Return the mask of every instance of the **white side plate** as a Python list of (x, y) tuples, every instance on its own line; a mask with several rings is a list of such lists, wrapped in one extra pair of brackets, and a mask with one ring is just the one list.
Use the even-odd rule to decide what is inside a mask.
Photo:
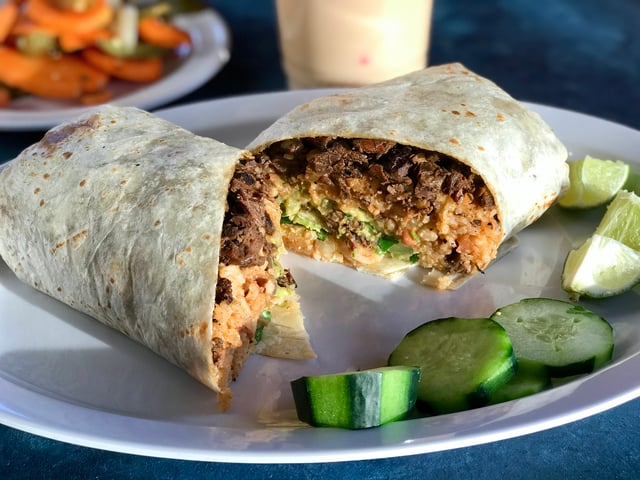
[[(187, 56), (173, 58), (167, 62), (163, 78), (151, 84), (138, 84), (115, 80), (111, 81), (108, 87), (112, 94), (111, 104), (135, 106), (145, 109), (152, 109), (181, 97), (198, 88), (220, 71), (230, 58), (230, 34), (226, 23), (216, 11), (209, 9), (200, 12), (178, 15), (174, 20), (177, 25), (189, 32), (193, 41), (193, 47)], [(10, 108), (0, 108), (0, 130), (10, 131), (46, 129), (78, 115), (89, 107), (80, 106), (76, 103), (56, 101), (30, 96), (26, 96), (12, 102)]]

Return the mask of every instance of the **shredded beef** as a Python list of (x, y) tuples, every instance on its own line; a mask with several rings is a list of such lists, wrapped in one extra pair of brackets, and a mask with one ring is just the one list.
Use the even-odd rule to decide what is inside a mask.
[(433, 203), (436, 199), (436, 195), (440, 191), (445, 173), (440, 171), (444, 169), (436, 163), (436, 160), (419, 164), (418, 169), (415, 188), (414, 189), (414, 195), (418, 198), (426, 201), (427, 205), (431, 207), (429, 211), (433, 208)]
[(325, 218), (328, 228), (353, 246), (360, 244), (368, 244), (369, 240), (363, 234), (361, 230), (363, 224), (358, 220), (351, 216), (345, 215), (345, 213), (339, 210), (332, 210)]
[(493, 196), (485, 185), (481, 185), (476, 191), (476, 200), (478, 204), (482, 207), (487, 208), (493, 207), (495, 204)]
[(295, 288), (297, 285), (295, 280), (289, 269), (285, 269), (283, 274), (275, 280), (278, 286), (286, 288), (292, 286)]
[[(458, 203), (466, 194), (471, 194), (478, 206), (491, 206), (494, 200), (480, 178), (465, 165), (445, 155), (391, 142), (368, 139), (350, 139), (326, 137), (314, 137), (287, 141), (274, 144), (265, 151), (261, 162), (270, 164), (276, 173), (291, 177), (303, 174), (313, 181), (337, 186), (341, 197), (357, 197), (363, 193), (351, 187), (352, 181), (366, 176), (378, 182), (380, 191), (385, 192), (387, 202), (396, 202), (406, 207), (417, 198), (425, 210), (432, 210), (438, 193), (443, 191)], [(367, 199), (357, 198), (365, 203)]]
[(271, 197), (269, 184), (263, 166), (253, 161), (245, 161), (238, 166), (231, 182), (227, 199), (227, 208), (223, 225), (220, 258), (220, 262), (227, 265), (238, 265), (245, 267), (264, 264), (265, 261), (270, 262), (275, 247), (268, 241), (267, 236), (274, 233), (273, 221), (266, 212), (265, 203)]
[[(331, 143), (335, 140), (331, 137), (326, 136), (324, 137), (317, 137), (305, 139), (306, 144), (309, 144), (316, 148), (324, 150), (328, 148)], [(297, 140), (298, 142), (303, 143), (301, 140)]]
[(390, 182), (395, 183), (411, 183), (412, 180), (409, 176), (410, 171), (413, 166), (412, 156), (412, 149), (406, 146), (398, 145), (388, 151), (388, 153), (383, 157), (381, 157), (382, 162), (385, 172), (388, 176)]
[(450, 196), (454, 201), (459, 202), (462, 198), (465, 192), (473, 191), (473, 182), (459, 172), (455, 171), (445, 177), (442, 184), (442, 190)]
[(233, 303), (232, 283), (228, 278), (220, 277), (216, 285), (216, 294), (215, 301), (217, 305), (223, 302), (229, 303)]
[(306, 159), (310, 168), (316, 172), (320, 175), (328, 175), (331, 173), (334, 160), (331, 156), (324, 152), (317, 150), (313, 150), (308, 154)]
[(357, 139), (353, 140), (354, 147), (359, 151), (364, 153), (371, 154), (382, 155), (388, 152), (395, 144), (394, 142), (383, 141), (379, 140), (369, 139)]

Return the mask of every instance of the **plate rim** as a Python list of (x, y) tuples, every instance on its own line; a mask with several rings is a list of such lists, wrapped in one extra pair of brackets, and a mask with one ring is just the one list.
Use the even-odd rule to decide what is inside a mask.
[[(485, 425), (497, 425), (493, 430), (467, 433), (460, 436), (451, 435), (436, 442), (418, 438), (388, 441), (402, 434), (404, 428), (428, 429), (425, 423), (436, 417), (398, 422), (376, 429), (364, 431), (339, 431), (328, 429), (298, 428), (299, 436), (292, 438), (288, 429), (280, 426), (270, 442), (250, 441), (250, 447), (213, 446), (204, 442), (195, 447), (198, 441), (214, 438), (219, 435), (242, 438), (243, 430), (219, 426), (205, 426), (186, 424), (168, 420), (151, 420), (106, 412), (52, 398), (12, 381), (0, 373), (0, 390), (6, 392), (11, 401), (0, 398), (0, 423), (31, 433), (69, 443), (119, 452), (174, 459), (213, 461), (231, 463), (309, 463), (363, 460), (429, 453), (508, 439), (566, 424), (591, 416), (640, 397), (640, 350), (622, 362), (608, 366), (588, 376), (534, 396), (508, 402), (510, 409), (540, 403), (519, 416), (487, 421)], [(260, 93), (196, 102), (157, 111), (158, 115), (178, 123), (183, 112), (193, 121), (202, 117), (194, 114), (194, 110), (205, 109), (209, 112), (220, 106), (227, 108), (249, 103), (252, 111), (269, 106), (287, 109), (290, 102), (298, 103), (334, 90), (308, 90)], [(624, 125), (582, 113), (545, 105), (527, 103), (536, 111), (575, 118), (607, 124), (625, 135), (631, 134), (640, 138), (640, 132)], [(305, 446), (305, 437), (319, 435), (329, 441), (345, 436), (366, 441), (356, 448), (346, 450), (335, 447), (314, 451)], [(36, 414), (27, 415), (18, 409), (26, 400), (45, 406), (52, 401), (64, 414), (62, 419), (45, 425)], [(99, 432), (88, 430), (88, 425), (64, 424), (68, 417), (90, 422), (99, 419), (106, 427)], [(142, 443), (130, 435), (137, 430), (156, 440), (156, 444)], [(615, 387), (615, 396), (603, 391), (599, 382), (603, 377)], [(500, 404), (482, 408), (485, 413), (497, 413), (506, 406)], [(176, 435), (170, 439), (160, 436), (168, 427)], [(176, 444), (181, 438), (190, 439), (191, 446)], [(580, 390), (584, 396), (576, 401), (574, 390)], [(447, 415), (439, 417), (445, 421), (454, 417)], [(224, 118), (233, 124), (234, 118)], [(451, 415), (466, 415), (468, 411)], [(597, 398), (596, 402), (585, 400)]]

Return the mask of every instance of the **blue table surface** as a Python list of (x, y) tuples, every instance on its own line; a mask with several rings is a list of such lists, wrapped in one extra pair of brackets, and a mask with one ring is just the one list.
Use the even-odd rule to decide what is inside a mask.
[[(636, 0), (435, 0), (430, 64), (459, 61), (481, 74), (491, 78), (517, 98), (582, 112), (640, 129), (640, 3)], [(610, 410), (570, 424), (516, 438), (460, 449), (407, 457), (338, 463), (253, 465), (173, 460), (110, 452), (58, 442), (0, 425), (0, 478), (29, 478), (100, 479), (119, 478), (174, 479), (222, 477), (255, 478), (366, 478), (370, 479), (403, 478), (549, 478), (592, 479), (640, 478), (640, 400), (634, 400)], [(228, 21), (233, 37), (232, 58), (222, 72), (202, 87), (172, 104), (178, 105), (201, 100), (241, 94), (282, 90), (286, 87), (279, 61), (273, 0), (208, 0)], [(42, 132), (0, 132), (0, 161), (5, 161), (42, 136)]]

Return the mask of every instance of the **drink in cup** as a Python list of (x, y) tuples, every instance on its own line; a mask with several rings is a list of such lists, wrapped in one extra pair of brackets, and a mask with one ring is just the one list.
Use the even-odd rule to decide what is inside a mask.
[(378, 82), (426, 67), (431, 22), (432, 0), (276, 0), (280, 45), (283, 66), (290, 88), (303, 88), (349, 86), (358, 86)]

